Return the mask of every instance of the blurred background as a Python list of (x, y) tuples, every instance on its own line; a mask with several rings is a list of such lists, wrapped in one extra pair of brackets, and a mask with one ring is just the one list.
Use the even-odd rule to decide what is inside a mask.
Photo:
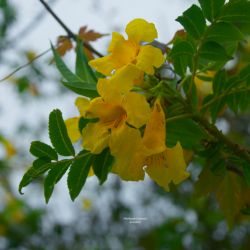
[[(66, 35), (64, 31), (46, 11), (38, 0), (0, 0), (0, 79), (4, 78), (16, 69), (21, 68), (17, 73), (10, 76), (7, 80), (0, 82), (0, 249), (41, 250), (67, 249), (74, 250), (127, 250), (232, 249), (250, 249), (250, 224), (245, 222), (236, 225), (230, 231), (213, 197), (194, 198), (194, 183), (202, 168), (198, 161), (188, 168), (193, 172), (191, 178), (168, 194), (148, 179), (143, 182), (121, 182), (115, 175), (110, 175), (104, 186), (99, 186), (97, 179), (93, 177), (89, 178), (81, 194), (74, 203), (70, 200), (65, 178), (58, 184), (48, 205), (44, 204), (42, 179), (25, 188), (23, 197), (18, 192), (18, 185), (23, 174), (30, 166), (33, 159), (29, 152), (29, 145), (32, 140), (41, 140), (49, 143), (47, 131), (48, 113), (55, 108), (62, 109), (64, 119), (74, 116), (78, 112), (74, 106), (75, 94), (65, 89), (60, 83), (60, 77), (52, 61), (51, 51), (45, 52), (50, 48), (50, 42), (56, 44), (58, 35)], [(62, 20), (69, 26), (72, 31), (77, 33), (82, 25), (101, 33), (109, 34), (113, 31), (123, 32), (126, 25), (130, 20), (140, 17), (156, 24), (160, 42), (168, 42), (181, 27), (175, 20), (183, 11), (197, 1), (185, 0), (170, 1), (166, 0), (125, 0), (47, 0), (49, 4)], [(228, 113), (218, 123), (228, 135), (234, 131), (232, 136), (239, 141), (249, 140), (249, 114), (244, 114), (236, 119), (232, 114)], [(110, 39), (108, 35), (91, 44), (104, 55)], [(74, 64), (74, 50), (64, 56), (65, 61), (69, 66)], [(249, 54), (249, 47), (240, 47), (238, 53)], [(47, 53), (31, 63), (28, 63), (43, 52)], [(27, 62), (28, 67), (23, 67)]]

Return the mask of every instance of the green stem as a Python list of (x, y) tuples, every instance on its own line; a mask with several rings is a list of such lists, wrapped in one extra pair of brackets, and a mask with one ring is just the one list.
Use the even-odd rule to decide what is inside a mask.
[(193, 114), (184, 114), (176, 116), (166, 119), (166, 123), (172, 122), (183, 119), (188, 118), (192, 118), (193, 116)]

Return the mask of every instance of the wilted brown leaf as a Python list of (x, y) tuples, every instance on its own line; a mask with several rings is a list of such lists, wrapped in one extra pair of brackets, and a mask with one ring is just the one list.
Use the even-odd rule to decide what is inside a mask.
[(57, 40), (57, 52), (62, 56), (64, 56), (68, 50), (69, 52), (73, 47), (71, 40), (68, 37), (64, 36), (59, 36)]
[(93, 30), (92, 29), (88, 30), (87, 26), (82, 26), (84, 27), (81, 27), (78, 34), (81, 40), (85, 41), (86, 42), (95, 41), (100, 38), (107, 35), (108, 34), (102, 34)]

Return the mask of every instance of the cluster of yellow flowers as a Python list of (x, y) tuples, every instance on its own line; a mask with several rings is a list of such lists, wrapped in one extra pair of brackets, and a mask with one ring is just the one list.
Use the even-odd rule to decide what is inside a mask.
[[(112, 168), (112, 172), (120, 176), (123, 180), (132, 181), (144, 180), (145, 172), (158, 184), (168, 191), (170, 182), (177, 184), (188, 178), (189, 174), (186, 170), (186, 165), (183, 154), (183, 150), (179, 142), (172, 148), (168, 148), (165, 143), (166, 139), (166, 120), (161, 98), (156, 97), (149, 101), (143, 91), (134, 91), (135, 87), (143, 86), (144, 75), (154, 75), (155, 69), (160, 67), (164, 62), (164, 56), (159, 48), (150, 45), (157, 37), (157, 32), (154, 25), (142, 19), (135, 19), (126, 26), (127, 40), (119, 33), (113, 31), (112, 40), (108, 48), (109, 55), (90, 61), (89, 65), (105, 76), (105, 78), (99, 78), (97, 85), (97, 89), (100, 96), (91, 100), (81, 97), (77, 98), (76, 103), (80, 116), (68, 119), (66, 123), (70, 138), (74, 143), (81, 138), (83, 142), (82, 147), (94, 154), (99, 154), (108, 146), (111, 153), (115, 158), (115, 162)], [(80, 134), (78, 124), (80, 117), (91, 118), (98, 118), (97, 122), (89, 122)]]

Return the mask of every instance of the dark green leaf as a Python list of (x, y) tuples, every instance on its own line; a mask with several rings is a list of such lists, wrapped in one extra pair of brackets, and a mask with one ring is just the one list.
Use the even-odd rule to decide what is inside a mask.
[(78, 196), (82, 189), (86, 181), (90, 169), (93, 161), (93, 155), (90, 153), (84, 150), (77, 155), (76, 158), (70, 168), (67, 181), (68, 185), (68, 187), (71, 199), (74, 200)]
[(99, 96), (97, 92), (96, 87), (95, 85), (86, 83), (78, 82), (68, 82), (62, 81), (63, 85), (74, 92), (80, 95), (85, 96), (92, 98)]
[(202, 139), (206, 138), (206, 133), (194, 122), (190, 119), (182, 119), (184, 120), (179, 120), (175, 121), (167, 122), (166, 127), (166, 131), (167, 135), (166, 138), (166, 142), (167, 146), (171, 147), (175, 146), (178, 141), (180, 142), (184, 149), (191, 149), (195, 147), (199, 144)]
[(100, 184), (102, 184), (106, 181), (108, 174), (110, 171), (112, 167), (113, 161), (114, 163), (114, 158), (110, 153), (110, 152), (109, 148), (105, 148), (102, 153), (98, 155), (95, 155), (93, 163), (93, 169), (95, 174), (98, 178), (100, 182)]
[(219, 20), (227, 22), (244, 23), (249, 23), (250, 21), (250, 2), (246, 0), (236, 0), (234, 1), (230, 1), (225, 5), (220, 14)]
[(199, 2), (201, 6), (203, 12), (206, 18), (211, 22), (215, 19), (222, 8), (225, 2), (225, 0), (199, 0)]
[(227, 53), (225, 49), (219, 44), (215, 42), (211, 41), (210, 41), (203, 44), (202, 45), (200, 49), (200, 57), (213, 61), (227, 61), (231, 59), (232, 59)]
[(67, 156), (73, 156), (75, 153), (75, 151), (67, 132), (67, 130), (60, 110), (56, 109), (51, 112), (49, 118), (49, 134), (52, 145), (54, 146), (56, 150), (60, 155)]
[(219, 22), (212, 25), (210, 29), (208, 29), (207, 33), (206, 40), (211, 40), (217, 42), (222, 42), (239, 41), (244, 39), (244, 37), (243, 35), (237, 27), (232, 24), (223, 22)]
[(170, 57), (172, 58), (175, 69), (177, 74), (181, 75), (179, 76), (184, 76), (186, 73), (188, 65), (191, 69), (192, 67), (192, 59), (195, 52), (195, 50), (191, 44), (189, 42), (185, 41), (182, 41), (175, 44), (174, 45), (170, 53)]
[(82, 131), (86, 126), (88, 123), (94, 123), (100, 120), (98, 119), (100, 118), (89, 118), (81, 117), (79, 120), (78, 127), (80, 132), (82, 133)]
[(179, 24), (180, 22), (187, 32), (189, 34), (196, 39), (199, 39), (203, 34), (205, 30), (206, 24), (206, 22), (202, 12), (200, 8), (196, 5), (192, 5), (189, 9), (182, 13), (184, 14), (176, 19), (179, 22)]
[(30, 153), (37, 157), (46, 157), (52, 160), (57, 160), (58, 158), (57, 152), (50, 146), (42, 142), (38, 141), (33, 141), (31, 144), (30, 149)]
[(244, 178), (247, 185), (248, 186), (250, 187), (250, 167), (249, 163), (245, 162), (242, 164)]
[(53, 192), (55, 184), (60, 180), (67, 170), (71, 163), (71, 161), (69, 160), (62, 160), (64, 161), (54, 162), (56, 163), (51, 163), (51, 169), (45, 179), (44, 184), (44, 194), (46, 202), (47, 204)]
[(88, 61), (86, 55), (84, 54), (82, 41), (78, 41), (77, 43), (76, 52), (76, 75), (80, 77), (84, 82), (91, 84), (96, 85), (97, 79), (93, 71), (89, 65), (88, 66)]
[(24, 175), (19, 185), (19, 193), (22, 194), (22, 188), (28, 185), (29, 184), (36, 178), (47, 171), (51, 166), (50, 159), (46, 158), (42, 158), (38, 159), (33, 162), (33, 166), (30, 168), (28, 170)]

